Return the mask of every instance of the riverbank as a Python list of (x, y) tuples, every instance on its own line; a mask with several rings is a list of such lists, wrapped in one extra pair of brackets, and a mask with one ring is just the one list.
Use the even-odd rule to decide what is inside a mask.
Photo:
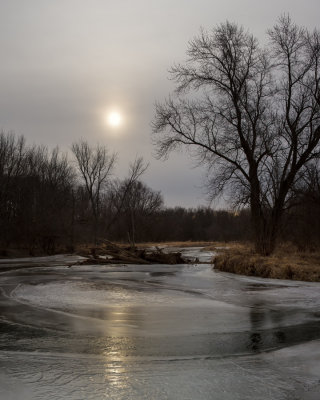
[(281, 279), (285, 279), (314, 282), (320, 282), (320, 252), (300, 252), (290, 245), (281, 245), (272, 256), (266, 257), (256, 254), (250, 244), (229, 243), (225, 248), (221, 247), (211, 248), (219, 253), (215, 257), (213, 261), (215, 270), (249, 276), (255, 276), (264, 278)]
[[(188, 260), (180, 258), (180, 252), (181, 248), (201, 247), (206, 251), (213, 251), (216, 255), (212, 261), (216, 270), (242, 275), (252, 276), (275, 279), (284, 279), (315, 282), (320, 282), (320, 251), (316, 252), (303, 252), (299, 251), (292, 245), (281, 245), (273, 255), (268, 257), (264, 257), (254, 252), (251, 243), (225, 242), (189, 242), (159, 242), (137, 243), (136, 248), (137, 254), (128, 253), (128, 244), (122, 243), (112, 244), (122, 254), (119, 259), (119, 263), (143, 264), (162, 263), (169, 264), (190, 263), (194, 262), (193, 259)], [(72, 253), (86, 258), (88, 263), (117, 263), (116, 256), (110, 257), (105, 257), (111, 252), (109, 246), (79, 245)], [(8, 258), (17, 258), (29, 256), (28, 252), (19, 249), (8, 251)], [(140, 261), (136, 258), (146, 251), (150, 257), (150, 252), (155, 254), (156, 259)], [(165, 248), (172, 248), (171, 254), (166, 254)], [(38, 257), (47, 255), (39, 252)], [(178, 259), (171, 259), (177, 254)], [(65, 251), (60, 251), (59, 254), (65, 254)]]

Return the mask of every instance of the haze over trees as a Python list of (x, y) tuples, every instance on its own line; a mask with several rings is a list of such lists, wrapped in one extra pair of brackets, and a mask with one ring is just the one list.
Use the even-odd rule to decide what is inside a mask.
[(208, 187), (212, 197), (228, 192), (235, 207), (249, 206), (256, 250), (265, 256), (272, 253), (280, 233), (281, 223), (287, 210), (296, 204), (298, 188), (305, 184), (304, 178), (316, 165), (320, 153), (320, 33), (316, 29), (312, 32), (293, 23), (288, 16), (283, 16), (268, 33), (269, 43), (264, 49), (252, 35), (234, 23), (227, 22), (216, 27), (210, 32), (203, 31), (189, 43), (186, 63), (173, 66), (171, 74), (176, 83), (176, 91), (172, 97), (156, 106), (156, 114), (153, 124), (154, 135), (159, 157), (167, 157), (172, 150), (186, 146), (201, 164), (207, 165), (209, 177)]

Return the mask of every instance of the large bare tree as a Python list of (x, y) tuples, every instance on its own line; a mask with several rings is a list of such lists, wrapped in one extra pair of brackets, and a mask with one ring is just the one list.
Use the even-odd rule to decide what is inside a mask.
[(99, 219), (102, 193), (110, 179), (116, 160), (116, 154), (114, 153), (110, 155), (106, 147), (98, 145), (94, 147), (90, 146), (86, 141), (82, 140), (72, 144), (72, 151), (76, 159), (76, 164), (81, 177), (84, 182), (91, 206), (93, 218), (93, 237), (95, 242), (97, 241), (98, 231), (98, 223)]
[(180, 147), (187, 147), (203, 163), (207, 165), (210, 176), (209, 186), (212, 196), (229, 192), (235, 205), (249, 204), (251, 211), (256, 250), (266, 256), (273, 252), (284, 210), (289, 206), (293, 188), (303, 175), (305, 169), (312, 160), (319, 158), (320, 124), (320, 32), (315, 30), (311, 32), (294, 24), (288, 16), (283, 16), (268, 33), (269, 41), (267, 48), (262, 48), (254, 37), (236, 24), (227, 22), (218, 26), (209, 32), (203, 31), (189, 43), (187, 62), (172, 67), (171, 74), (178, 86), (173, 97), (156, 106), (156, 114), (153, 124), (154, 135), (159, 157), (166, 157), (170, 151)]

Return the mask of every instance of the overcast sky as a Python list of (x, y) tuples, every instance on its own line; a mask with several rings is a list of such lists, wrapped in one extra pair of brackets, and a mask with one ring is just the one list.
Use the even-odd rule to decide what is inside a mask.
[[(259, 0), (63, 0), (0, 0), (0, 129), (24, 135), (30, 144), (37, 143), (68, 150), (72, 142), (84, 137), (92, 144), (101, 143), (119, 154), (117, 173), (120, 177), (125, 175), (129, 162), (141, 154), (151, 164), (143, 180), (154, 189), (162, 191), (166, 204), (170, 206), (180, 205), (194, 207), (207, 204), (201, 186), (203, 171), (199, 168), (193, 168), (192, 160), (183, 154), (172, 154), (168, 161), (158, 161), (153, 156), (150, 124), (153, 118), (155, 101), (164, 99), (173, 89), (173, 84), (168, 78), (168, 70), (173, 63), (184, 59), (188, 41), (198, 34), (200, 27), (209, 29), (218, 23), (228, 20), (242, 24), (263, 41), (266, 30), (273, 25), (282, 13), (289, 13), (295, 22), (313, 29), (319, 24), (320, 10), (320, 0)], [(116, 108), (123, 116), (122, 126), (115, 128), (106, 124), (106, 114)]]

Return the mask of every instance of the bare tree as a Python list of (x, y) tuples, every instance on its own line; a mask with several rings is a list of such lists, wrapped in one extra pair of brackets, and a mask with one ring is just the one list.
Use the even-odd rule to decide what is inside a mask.
[(299, 200), (301, 197), (303, 201), (307, 200), (310, 203), (320, 206), (320, 168), (319, 163), (314, 163), (309, 165), (307, 170), (297, 188), (296, 194)]
[(143, 157), (137, 157), (133, 163), (130, 163), (128, 177), (124, 181), (116, 180), (113, 182), (113, 186), (107, 197), (110, 204), (113, 209), (113, 216), (109, 223), (107, 227), (107, 232), (115, 222), (123, 210), (134, 185), (148, 168), (149, 164), (144, 162)]
[[(124, 181), (118, 182), (114, 198), (114, 205), (120, 215), (124, 217), (126, 228), (127, 226), (128, 239), (132, 246), (135, 246), (136, 236), (137, 231), (139, 232), (139, 226), (136, 225), (142, 225), (143, 220), (153, 215), (160, 210), (163, 205), (163, 200), (160, 192), (153, 190), (139, 180), (130, 181), (129, 179), (125, 179)], [(117, 204), (117, 200), (120, 201), (121, 204)]]
[(176, 100), (169, 98), (166, 102), (157, 105), (153, 128), (159, 157), (166, 157), (170, 151), (180, 147), (191, 149), (200, 162), (207, 165), (210, 177), (209, 186), (213, 197), (222, 192), (231, 194), (235, 205), (250, 204), (256, 250), (265, 255), (271, 254), (274, 250), (282, 216), (289, 204), (293, 189), (312, 160), (319, 158), (320, 124), (320, 32), (315, 30), (311, 32), (294, 24), (288, 16), (283, 16), (269, 32), (269, 47), (262, 49), (254, 37), (236, 24), (227, 22), (218, 26), (208, 33), (204, 31), (190, 43), (187, 51), (188, 59), (184, 65), (175, 65), (170, 72), (177, 83)]
[(13, 200), (15, 195), (16, 183), (16, 179), (25, 171), (27, 147), (26, 148), (25, 140), (23, 136), (16, 137), (12, 132), (10, 133), (1, 132), (0, 135), (0, 227), (1, 225), (0, 239), (7, 247), (12, 239), (15, 209)]
[(94, 222), (93, 227), (93, 232), (94, 242), (96, 242), (98, 234), (98, 222), (100, 213), (101, 199), (102, 192), (105, 188), (110, 179), (116, 160), (116, 154), (114, 153), (110, 155), (105, 147), (98, 145), (95, 147), (90, 147), (86, 141), (81, 140), (77, 143), (72, 143), (72, 151), (76, 159), (78, 170), (82, 179), (83, 179), (88, 196), (89, 196), (92, 212)]
[[(55, 251), (56, 242), (62, 238), (66, 241), (66, 236), (69, 236), (73, 228), (72, 214), (73, 200), (73, 192), (75, 172), (72, 166), (68, 161), (67, 155), (60, 152), (58, 146), (49, 152), (45, 147), (43, 150), (43, 158), (38, 165), (37, 175), (39, 178), (39, 186), (36, 190), (38, 197), (37, 218), (38, 222), (40, 243), (43, 250), (49, 254), (53, 254)], [(73, 239), (71, 237), (71, 244)]]

